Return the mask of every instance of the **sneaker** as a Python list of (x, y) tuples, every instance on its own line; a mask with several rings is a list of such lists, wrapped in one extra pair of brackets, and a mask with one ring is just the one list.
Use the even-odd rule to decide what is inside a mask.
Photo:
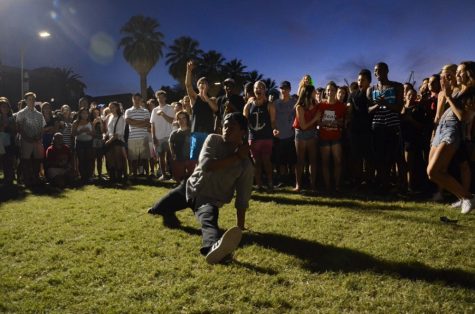
[(450, 204), (450, 207), (453, 208), (460, 208), (462, 204), (462, 202), (460, 199), (458, 200), (457, 201)]
[(470, 198), (472, 199), (463, 199), (461, 202), (461, 213), (464, 214), (468, 214), (475, 206), (475, 197)]
[(206, 261), (210, 264), (216, 264), (220, 262), (227, 256), (233, 252), (238, 246), (241, 240), (242, 236), (242, 232), (239, 227), (235, 226), (227, 230), (219, 240), (215, 243), (214, 243), (212, 247), (206, 256)]

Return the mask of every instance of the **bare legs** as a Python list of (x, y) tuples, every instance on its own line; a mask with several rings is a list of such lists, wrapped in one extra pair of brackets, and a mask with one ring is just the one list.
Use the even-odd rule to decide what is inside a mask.
[(306, 153), (308, 153), (308, 157), (310, 162), (310, 182), (311, 190), (315, 191), (316, 187), (316, 146), (315, 139), (310, 139), (308, 140), (295, 140), (295, 145), (297, 154), (296, 175), (296, 185), (294, 191), (300, 192), (302, 188), (302, 178), (303, 170), (305, 165), (305, 161)]
[(458, 181), (449, 174), (447, 170), (450, 162), (452, 159), (457, 149), (454, 145), (443, 142), (439, 146), (435, 147), (431, 147), (429, 158), (429, 163), (427, 169), (427, 173), (430, 180), (436, 183), (441, 187), (449, 191), (460, 199), (465, 199), (473, 197)]

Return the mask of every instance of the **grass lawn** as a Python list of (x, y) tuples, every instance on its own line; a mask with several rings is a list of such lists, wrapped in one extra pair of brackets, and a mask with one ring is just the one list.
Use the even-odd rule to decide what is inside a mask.
[[(236, 312), (253, 313), (314, 312), (425, 313), (475, 313), (475, 214), (461, 215), (445, 206), (432, 203), (300, 196), (284, 190), (271, 194), (254, 194), (247, 216), (247, 230), (231, 264), (210, 266), (198, 252), (201, 241), (199, 227), (190, 209), (178, 213), (181, 228), (171, 229), (162, 226), (162, 218), (146, 215), (146, 210), (158, 198), (166, 193), (168, 187), (139, 184), (123, 188), (91, 186), (59, 192), (51, 190), (46, 194), (21, 190), (9, 191), (1, 186), (0, 223), (0, 312), (57, 312), (84, 313), (107, 312), (136, 313), (143, 312), (166, 313), (225, 313)], [(220, 210), (220, 225), (224, 230), (235, 224), (235, 212), (231, 204)], [(457, 224), (440, 223), (439, 216), (448, 216), (459, 220)]]

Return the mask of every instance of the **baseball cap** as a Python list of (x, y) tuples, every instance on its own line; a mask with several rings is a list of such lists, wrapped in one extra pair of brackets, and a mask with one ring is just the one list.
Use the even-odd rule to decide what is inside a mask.
[(291, 89), (291, 85), (289, 81), (282, 81), (280, 84), (280, 88), (283, 89)]

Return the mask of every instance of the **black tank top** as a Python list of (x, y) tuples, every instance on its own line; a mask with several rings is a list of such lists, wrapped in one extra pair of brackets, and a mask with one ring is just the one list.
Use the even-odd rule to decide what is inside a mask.
[(268, 100), (263, 105), (257, 106), (254, 101), (251, 103), (249, 111), (249, 119), (248, 117), (249, 125), (249, 140), (256, 140), (273, 139), (273, 133), (270, 116), (268, 108)]
[(214, 127), (214, 114), (208, 103), (202, 100), (198, 94), (192, 109), (191, 132), (213, 133)]

